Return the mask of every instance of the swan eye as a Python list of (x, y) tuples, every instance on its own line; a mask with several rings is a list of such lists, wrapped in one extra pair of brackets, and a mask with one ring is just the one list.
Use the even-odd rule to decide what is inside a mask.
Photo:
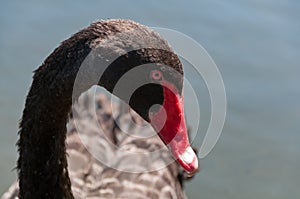
[(162, 80), (162, 72), (158, 70), (155, 70), (151, 71), (151, 76), (150, 74), (151, 78), (152, 79), (158, 81)]

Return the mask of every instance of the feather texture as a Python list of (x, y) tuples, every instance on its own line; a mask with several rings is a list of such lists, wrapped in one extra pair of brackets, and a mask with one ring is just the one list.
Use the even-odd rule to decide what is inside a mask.
[[(181, 199), (185, 198), (182, 185), (184, 178), (184, 172), (178, 164), (173, 159), (165, 146), (150, 126), (132, 110), (124, 104), (111, 103), (105, 94), (100, 94), (95, 97), (91, 91), (89, 91), (79, 98), (78, 102), (73, 108), (73, 112), (70, 116), (67, 128), (67, 154), (69, 175), (71, 180), (73, 194), (76, 199), (123, 198), (141, 199), (149, 198), (153, 199), (160, 198)], [(2, 199), (18, 199), (18, 184), (16, 181), (2, 197)], [(151, 157), (151, 162), (145, 162), (144, 156), (132, 155), (128, 155), (128, 151), (144, 154), (158, 150), (160, 151)], [(137, 125), (128, 125), (130, 120), (136, 121)], [(133, 136), (138, 134), (141, 135), (146, 134), (146, 138), (140, 138), (143, 136)], [(141, 132), (137, 126), (143, 126), (143, 132)], [(99, 161), (97, 157), (102, 157), (105, 162)], [(167, 162), (172, 162), (164, 168), (163, 165)], [(83, 132), (78, 133), (78, 129)], [(115, 147), (111, 147), (111, 142)], [(123, 170), (115, 169), (113, 168), (119, 168)], [(133, 172), (125, 172), (130, 170)]]

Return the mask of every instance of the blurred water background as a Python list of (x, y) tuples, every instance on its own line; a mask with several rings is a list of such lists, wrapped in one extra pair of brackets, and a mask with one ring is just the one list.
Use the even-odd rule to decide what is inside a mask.
[[(16, 178), (16, 172), (13, 170), (17, 156), (15, 144), (17, 139), (17, 126), (24, 104), (25, 97), (31, 82), (32, 72), (60, 42), (97, 19), (116, 18), (128, 18), (150, 26), (166, 27), (185, 33), (203, 45), (217, 64), (222, 75), (226, 88), (228, 104), (227, 118), (221, 138), (212, 152), (200, 162), (202, 169), (195, 179), (186, 185), (187, 194), (190, 198), (217, 199), (251, 199), (258, 198), (265, 199), (300, 198), (300, 171), (300, 76), (300, 0), (235, 0), (173, 1), (169, 0), (159, 1), (47, 1), (1, 1), (0, 14), (0, 136), (0, 194), (5, 191)], [(200, 102), (201, 110), (201, 123), (204, 129), (210, 116), (209, 98), (207, 96)], [(189, 80), (203, 88), (203, 81), (195, 77)], [(200, 146), (201, 130), (194, 145)], [(188, 109), (194, 109), (187, 104)], [(194, 121), (190, 118), (191, 126)]]

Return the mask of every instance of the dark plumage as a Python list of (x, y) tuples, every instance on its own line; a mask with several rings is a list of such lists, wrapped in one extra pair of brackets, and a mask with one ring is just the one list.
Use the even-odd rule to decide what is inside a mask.
[[(167, 44), (160, 36), (144, 26), (128, 20), (108, 20), (96, 22), (75, 34), (70, 38), (64, 41), (45, 61), (35, 72), (32, 85), (27, 97), (22, 119), (20, 123), (19, 156), (17, 167), (19, 172), (19, 183), (20, 187), (19, 194), (23, 199), (52, 198), (147, 198), (185, 198), (182, 189), (182, 177), (177, 163), (173, 163), (166, 168), (148, 173), (135, 174), (118, 171), (105, 166), (91, 156), (86, 150), (81, 143), (73, 123), (73, 118), (71, 118), (67, 135), (66, 123), (72, 102), (76, 101), (80, 94), (90, 88), (96, 82), (90, 82), (88, 78), (80, 84), (79, 90), (73, 91), (74, 83), (79, 70), (85, 59), (89, 55), (92, 62), (101, 66), (110, 60), (114, 60), (105, 71), (97, 84), (111, 92), (119, 78), (126, 72), (136, 66), (149, 63), (165, 72), (165, 77), (175, 84), (181, 94), (182, 87), (182, 67), (178, 58)], [(91, 110), (84, 104), (77, 105), (75, 111), (84, 114), (78, 120), (85, 130), (86, 139), (91, 141), (104, 139), (102, 133), (107, 134), (117, 146), (132, 147), (137, 150), (152, 150), (156, 147), (163, 147), (162, 143), (157, 136), (147, 140), (140, 140), (122, 135), (111, 117), (111, 111), (106, 100), (101, 97), (96, 116), (91, 116)], [(157, 87), (157, 95), (149, 95), (146, 99), (143, 92), (137, 93), (129, 104), (144, 120), (148, 121), (147, 109), (136, 102), (143, 100), (143, 104), (150, 106), (154, 103), (161, 103), (160, 89)], [(98, 143), (99, 154), (104, 158), (122, 152), (112, 152), (105, 148), (105, 142)], [(95, 120), (99, 121), (107, 128), (99, 132), (93, 129)], [(129, 114), (119, 113), (118, 119), (125, 125)], [(104, 68), (92, 67), (92, 70), (87, 72), (87, 76), (96, 74)], [(164, 161), (172, 157), (165, 151), (156, 161)], [(181, 75), (170, 75), (168, 68), (162, 65), (170, 66)], [(118, 164), (129, 164), (125, 157), (120, 154)], [(3, 198), (11, 198), (18, 190), (10, 190), (10, 194), (4, 195)], [(123, 93), (113, 93), (121, 98)], [(66, 149), (69, 154), (69, 158), (67, 162)], [(147, 73), (139, 75), (147, 77)], [(135, 116), (136, 120), (141, 122), (139, 118)], [(75, 99), (71, 96), (75, 93)], [(67, 139), (68, 145), (64, 144)]]

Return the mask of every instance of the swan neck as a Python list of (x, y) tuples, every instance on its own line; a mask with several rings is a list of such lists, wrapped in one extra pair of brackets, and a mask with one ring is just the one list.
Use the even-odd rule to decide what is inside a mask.
[(72, 54), (68, 53), (73, 44), (69, 44), (67, 49), (65, 44), (56, 49), (35, 72), (30, 90), (27, 97), (20, 126), (19, 133), (20, 137), (18, 142), (19, 156), (17, 167), (18, 168), (20, 192), (19, 195), (21, 199), (60, 198), (73, 199), (70, 180), (68, 174), (66, 152), (66, 124), (72, 102), (72, 93), (73, 85), (81, 63), (89, 52), (90, 50), (83, 41), (83, 46), (74, 43), (79, 51), (74, 50)]
[(73, 198), (70, 180), (68, 175), (66, 153), (66, 146), (65, 142), (66, 136), (66, 123), (70, 105), (69, 103), (61, 104), (54, 103), (59, 99), (53, 100), (48, 98), (43, 100), (44, 93), (40, 92), (28, 96), (26, 105), (21, 123), (20, 138), (18, 145), (20, 154), (18, 162), (20, 191), (20, 198), (25, 199), (29, 198), (33, 199), (38, 198)]

